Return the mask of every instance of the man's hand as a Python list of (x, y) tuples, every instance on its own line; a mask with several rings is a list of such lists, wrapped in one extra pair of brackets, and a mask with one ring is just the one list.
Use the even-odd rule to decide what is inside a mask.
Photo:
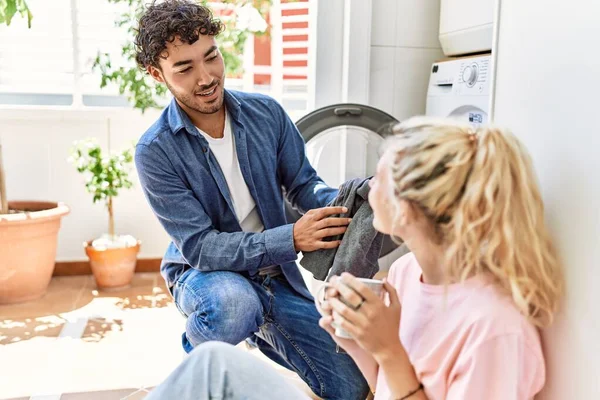
[(309, 211), (305, 214), (295, 223), (293, 228), (294, 246), (296, 251), (308, 252), (323, 249), (329, 249), (338, 247), (341, 241), (323, 241), (324, 238), (343, 234), (351, 220), (350, 218), (330, 217), (333, 215), (342, 214), (348, 211), (346, 207), (323, 207), (325, 208), (314, 209)]

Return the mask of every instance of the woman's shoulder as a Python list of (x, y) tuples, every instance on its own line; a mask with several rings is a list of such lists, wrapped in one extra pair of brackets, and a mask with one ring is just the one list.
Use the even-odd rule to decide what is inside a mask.
[(474, 342), (478, 342), (497, 338), (513, 336), (519, 337), (537, 352), (541, 352), (541, 345), (538, 328), (516, 307), (511, 295), (496, 283), (490, 282), (486, 285), (480, 286), (473, 291), (461, 309), (467, 307), (469, 312), (465, 314), (466, 318), (465, 324), (468, 328), (469, 335)]

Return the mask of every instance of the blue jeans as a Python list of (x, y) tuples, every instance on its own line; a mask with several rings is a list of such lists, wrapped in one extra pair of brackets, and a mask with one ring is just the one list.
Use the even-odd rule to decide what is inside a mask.
[(310, 400), (308, 396), (285, 379), (275, 370), (255, 356), (222, 342), (207, 342), (195, 348), (190, 354), (168, 377), (147, 396), (145, 400), (275, 400)]
[(213, 340), (235, 345), (247, 339), (254, 343), (264, 354), (275, 362), (297, 373), (308, 385), (315, 394), (322, 398), (344, 400), (365, 399), (369, 389), (366, 381), (352, 359), (346, 354), (337, 352), (335, 343), (327, 333), (318, 326), (319, 315), (313, 302), (297, 293), (281, 275), (274, 278), (267, 276), (249, 276), (239, 273), (226, 271), (204, 272), (191, 269), (183, 274), (175, 285), (173, 293), (177, 307), (187, 318), (186, 331), (183, 335), (183, 348), (189, 353), (196, 346)]

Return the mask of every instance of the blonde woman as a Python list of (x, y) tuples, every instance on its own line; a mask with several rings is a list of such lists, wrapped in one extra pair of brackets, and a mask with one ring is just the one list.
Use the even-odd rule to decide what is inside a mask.
[[(351, 307), (344, 304), (334, 295), (324, 307), (334, 315), (325, 315), (320, 323), (355, 360), (375, 393), (375, 399), (503, 399), (532, 399), (543, 387), (545, 380), (544, 357), (537, 328), (551, 323), (562, 285), (558, 262), (544, 222), (543, 205), (529, 158), (524, 148), (512, 134), (493, 127), (475, 128), (446, 120), (415, 118), (397, 126), (372, 182), (369, 200), (374, 212), (374, 227), (380, 231), (402, 238), (411, 251), (392, 266), (385, 286), (389, 299), (386, 304), (351, 276), (343, 276), (335, 282), (336, 289)], [(336, 338), (330, 325), (333, 319), (354, 336), (355, 342)]]
[[(474, 128), (451, 121), (416, 118), (396, 126), (378, 166), (369, 197), (375, 215), (374, 225), (379, 231), (402, 238), (411, 252), (393, 264), (384, 287), (387, 294), (385, 302), (349, 274), (334, 279), (323, 306), (320, 324), (355, 361), (379, 400), (397, 399), (508, 400), (532, 399), (543, 387), (545, 380), (544, 357), (537, 328), (551, 323), (563, 282), (558, 263), (544, 223), (543, 206), (530, 161), (522, 145), (510, 133), (494, 128)], [(224, 399), (307, 399), (306, 395), (291, 386), (260, 361), (225, 344), (210, 343), (201, 346), (149, 398), (207, 399), (217, 395)], [(334, 320), (353, 336), (353, 340), (337, 338), (331, 325)]]

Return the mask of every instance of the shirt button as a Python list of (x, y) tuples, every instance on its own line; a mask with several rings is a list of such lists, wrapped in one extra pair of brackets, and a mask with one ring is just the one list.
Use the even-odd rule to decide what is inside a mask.
[(207, 152), (207, 148), (205, 147), (203, 147), (202, 150), (205, 154)]

